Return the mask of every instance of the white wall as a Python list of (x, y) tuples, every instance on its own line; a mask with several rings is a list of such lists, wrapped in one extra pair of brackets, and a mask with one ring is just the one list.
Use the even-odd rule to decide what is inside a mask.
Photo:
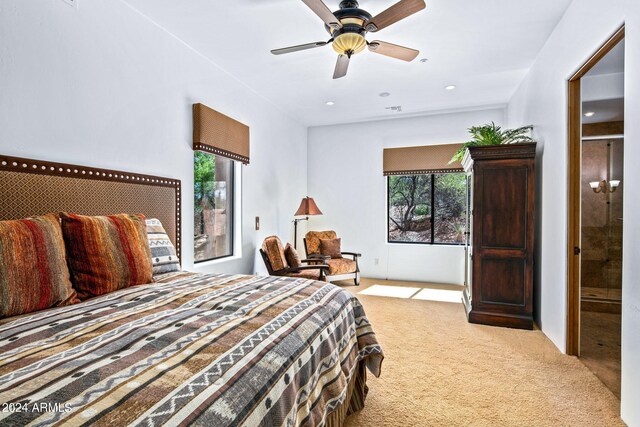
[[(382, 171), (384, 148), (454, 143), (468, 140), (467, 128), (493, 121), (501, 125), (505, 119), (505, 111), (501, 109), (435, 115), (310, 128), (308, 139), (308, 180), (309, 196), (313, 197), (325, 215), (310, 218), (309, 229), (336, 229), (343, 242), (343, 249), (362, 253), (361, 264), (362, 273), (364, 277), (460, 284), (464, 283), (464, 248), (451, 246), (387, 244), (386, 181)], [(376, 266), (375, 259), (380, 260)]]
[[(182, 179), (183, 197), (183, 263), (186, 268), (193, 268), (193, 168), (191, 104), (202, 102), (250, 126), (251, 130), (251, 165), (243, 167), (242, 258), (199, 268), (213, 271), (253, 273), (256, 269), (264, 271), (261, 259), (256, 264), (256, 247), (266, 234), (289, 234), (291, 216), (306, 191), (306, 128), (292, 120), (231, 76), (119, 0), (101, 0), (81, 1), (77, 10), (60, 0), (0, 0), (0, 150), (3, 154), (101, 167)], [(260, 215), (262, 231), (254, 231), (254, 217)]]
[[(535, 136), (539, 143), (539, 160), (542, 160), (539, 177), (542, 186), (537, 275), (539, 300), (537, 306), (539, 324), (546, 335), (563, 351), (566, 344), (566, 311), (567, 261), (566, 257), (567, 215), (567, 80), (626, 20), (625, 110), (626, 119), (625, 136), (625, 182), (640, 183), (640, 171), (635, 164), (640, 155), (640, 123), (636, 118), (640, 116), (640, 3), (636, 0), (575, 0), (553, 33), (527, 76), (513, 97), (508, 108), (509, 126), (517, 126), (532, 123), (535, 127)], [(640, 185), (629, 185), (625, 187), (624, 202), (623, 314), (622, 353), (622, 395), (621, 410), (624, 421), (631, 426), (640, 426), (640, 406), (637, 401), (640, 394), (640, 329), (640, 227), (636, 214), (640, 211)]]

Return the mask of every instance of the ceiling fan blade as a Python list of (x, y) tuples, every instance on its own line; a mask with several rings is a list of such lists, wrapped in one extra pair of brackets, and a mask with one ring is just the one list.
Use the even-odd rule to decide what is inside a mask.
[(324, 46), (329, 43), (322, 41), (318, 42), (300, 45), (283, 48), (271, 50), (271, 53), (275, 55), (280, 55), (299, 51), (311, 49)]
[(333, 79), (338, 79), (346, 76), (348, 69), (350, 61), (350, 60), (349, 56), (345, 55), (339, 55), (335, 69)]
[(369, 50), (375, 53), (409, 62), (413, 61), (419, 54), (418, 50), (413, 49), (397, 45), (381, 41), (376, 40), (369, 43)]
[(337, 17), (333, 13), (326, 5), (322, 0), (302, 0), (305, 4), (331, 28), (338, 29), (342, 28), (342, 25)]
[(424, 0), (401, 0), (386, 10), (375, 16), (364, 24), (367, 31), (371, 32), (375, 32), (387, 27), (424, 9), (426, 5)]

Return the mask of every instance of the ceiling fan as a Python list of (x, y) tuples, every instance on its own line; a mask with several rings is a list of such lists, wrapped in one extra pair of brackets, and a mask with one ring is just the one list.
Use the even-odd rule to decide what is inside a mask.
[(372, 52), (409, 62), (414, 60), (420, 54), (417, 50), (377, 40), (368, 42), (365, 37), (368, 32), (376, 32), (420, 11), (426, 7), (424, 0), (401, 0), (386, 10), (374, 17), (366, 11), (360, 8), (357, 0), (343, 0), (340, 4), (340, 10), (333, 12), (320, 0), (302, 0), (310, 9), (324, 21), (325, 26), (331, 37), (327, 42), (322, 41), (272, 50), (271, 54), (280, 55), (325, 46), (331, 43), (334, 50), (339, 54), (333, 78), (338, 79), (346, 76), (351, 56), (361, 52), (367, 47)]

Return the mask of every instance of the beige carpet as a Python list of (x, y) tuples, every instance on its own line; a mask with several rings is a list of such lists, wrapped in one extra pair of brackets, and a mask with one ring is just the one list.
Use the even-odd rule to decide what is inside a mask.
[[(577, 358), (562, 355), (540, 331), (526, 331), (467, 324), (462, 304), (411, 299), (415, 291), (402, 289), (409, 299), (359, 294), (373, 284), (423, 288), (457, 289), (455, 287), (418, 285), (411, 283), (364, 280), (359, 288), (345, 282), (344, 288), (357, 295), (364, 305), (385, 353), (381, 378), (369, 377), (370, 392), (364, 410), (348, 418), (346, 426), (611, 426), (624, 425), (619, 418), (619, 401)], [(395, 287), (378, 286), (370, 290), (375, 293), (393, 292)]]

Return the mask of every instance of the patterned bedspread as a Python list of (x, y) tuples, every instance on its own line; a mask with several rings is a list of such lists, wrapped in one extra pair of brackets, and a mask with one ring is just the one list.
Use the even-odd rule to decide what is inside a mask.
[(174, 273), (163, 277), (160, 283), (125, 289), (72, 306), (50, 310), (0, 321), (0, 426), (96, 425), (127, 426), (193, 425), (210, 426), (261, 425), (268, 426), (323, 425), (327, 415), (344, 401), (348, 383), (361, 363), (378, 377), (383, 356), (372, 329), (358, 300), (345, 291), (331, 284), (293, 278), (214, 275)]

